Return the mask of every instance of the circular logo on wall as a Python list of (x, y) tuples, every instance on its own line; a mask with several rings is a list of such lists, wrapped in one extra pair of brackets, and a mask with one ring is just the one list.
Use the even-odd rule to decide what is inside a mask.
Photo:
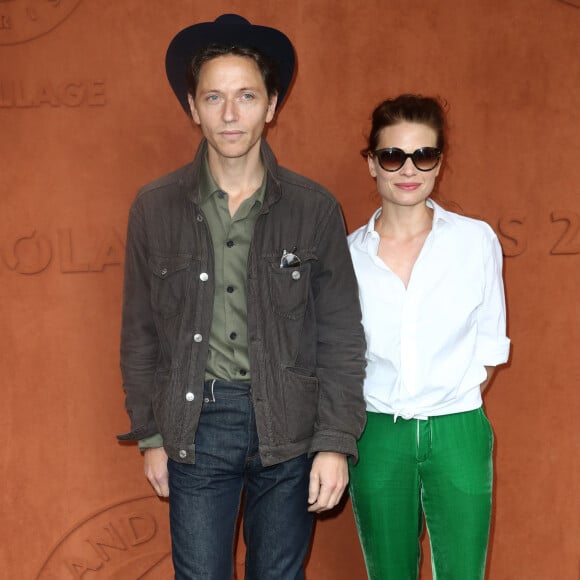
[(52, 30), (67, 18), (82, 0), (0, 0), (0, 45), (6, 45), (22, 43), (38, 37)]
[(157, 497), (148, 496), (129, 500), (107, 507), (88, 517), (69, 530), (51, 551), (36, 576), (36, 580), (72, 580), (84, 578), (114, 580), (165, 580), (173, 577), (173, 573), (168, 525), (167, 502), (160, 501)]

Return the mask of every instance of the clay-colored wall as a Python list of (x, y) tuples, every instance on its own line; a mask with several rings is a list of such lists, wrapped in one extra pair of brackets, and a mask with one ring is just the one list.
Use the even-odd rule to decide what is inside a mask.
[[(505, 268), (512, 353), (510, 364), (499, 372), (485, 401), (496, 431), (496, 495), (489, 579), (564, 580), (578, 578), (580, 553), (579, 468), (580, 308), (577, 303), (580, 284), (580, 1), (551, 0), (407, 0), (226, 1), (60, 0), (1, 0), (0, 5), (0, 344), (2, 403), (0, 414), (1, 466), (0, 577), (8, 579), (166, 579), (171, 577), (165, 503), (155, 499), (142, 474), (142, 460), (134, 447), (117, 444), (113, 435), (127, 429), (118, 366), (118, 344), (124, 234), (128, 207), (140, 185), (189, 161), (198, 140), (164, 79), (164, 49), (175, 31), (195, 21), (213, 20), (219, 13), (237, 11), (256, 22), (282, 28), (296, 44), (299, 67), (296, 82), (269, 138), (282, 163), (327, 185), (342, 202), (350, 231), (363, 223), (375, 206), (373, 184), (359, 155), (371, 108), (383, 97), (409, 91), (443, 95), (450, 104), (451, 148), (440, 191), (468, 214), (486, 218), (500, 235), (507, 256)], [(308, 572), (309, 580), (357, 580), (365, 577), (349, 503), (340, 515), (318, 522)]]

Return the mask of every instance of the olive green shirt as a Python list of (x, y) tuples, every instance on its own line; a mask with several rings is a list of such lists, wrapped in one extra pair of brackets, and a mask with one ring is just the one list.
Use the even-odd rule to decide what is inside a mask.
[(244, 200), (232, 218), (229, 211), (227, 193), (220, 189), (213, 178), (206, 160), (201, 170), (200, 179), (200, 205), (210, 230), (214, 255), (215, 289), (212, 324), (209, 342), (209, 351), (206, 367), (206, 379), (215, 378), (228, 381), (243, 382), (250, 382), (250, 364), (247, 331), (247, 261), (255, 223), (263, 203), (265, 192), (265, 178), (257, 190), (248, 199)]
[[(235, 382), (250, 382), (250, 365), (247, 334), (247, 262), (255, 222), (263, 204), (266, 186), (266, 177), (255, 192), (241, 204), (233, 217), (229, 213), (227, 193), (219, 188), (212, 176), (206, 159), (201, 169), (200, 178), (200, 206), (205, 216), (211, 235), (214, 257), (215, 289), (212, 324), (209, 342), (209, 349), (205, 376), (206, 380), (215, 378)], [(164, 446), (160, 433), (139, 441), (140, 450)]]

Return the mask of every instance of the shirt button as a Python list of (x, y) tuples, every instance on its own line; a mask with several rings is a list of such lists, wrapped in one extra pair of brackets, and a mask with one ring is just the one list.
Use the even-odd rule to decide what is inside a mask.
[(247, 375), (247, 371), (245, 369), (241, 369), (239, 372), (241, 376), (245, 376)]
[(189, 402), (193, 401), (195, 397), (193, 392), (188, 392), (185, 397), (188, 402), (189, 400)]
[(201, 273), (199, 277), (201, 281), (205, 282), (206, 281), (210, 278), (209, 277), (207, 273), (203, 272), (204, 273)]
[(227, 292), (229, 293), (233, 293), (234, 291), (234, 287), (232, 286), (228, 286), (227, 288)]
[(197, 333), (195, 333), (193, 338), (195, 342), (200, 343), (198, 342), (202, 342), (203, 338), (201, 334)]
[(291, 277), (295, 280), (299, 280), (301, 277), (301, 275), (299, 271), (293, 271)]
[(180, 450), (179, 453), (179, 457), (183, 459), (187, 457), (187, 451), (185, 450)]
[(235, 332), (231, 332), (229, 336), (231, 340), (235, 340), (237, 337), (237, 333)]
[(227, 247), (230, 248), (234, 246), (234, 242), (232, 240), (228, 240), (226, 243)]

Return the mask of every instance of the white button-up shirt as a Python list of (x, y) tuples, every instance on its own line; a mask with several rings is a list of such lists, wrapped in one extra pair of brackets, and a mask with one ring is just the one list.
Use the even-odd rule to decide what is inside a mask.
[(432, 228), (415, 263), (407, 288), (402, 281), (377, 255), (380, 238), (373, 225), (381, 210), (376, 211), (367, 224), (349, 235), (349, 244), (358, 281), (367, 345), (367, 371), (364, 387), (368, 411), (387, 413), (411, 419), (475, 410), (482, 404), (480, 385), (486, 378), (485, 366), (495, 366), (507, 361), (509, 353), (509, 340), (506, 335), (505, 299), (502, 277), (502, 252), (497, 238), (489, 224), (446, 211), (431, 200), (426, 202), (434, 211)]

